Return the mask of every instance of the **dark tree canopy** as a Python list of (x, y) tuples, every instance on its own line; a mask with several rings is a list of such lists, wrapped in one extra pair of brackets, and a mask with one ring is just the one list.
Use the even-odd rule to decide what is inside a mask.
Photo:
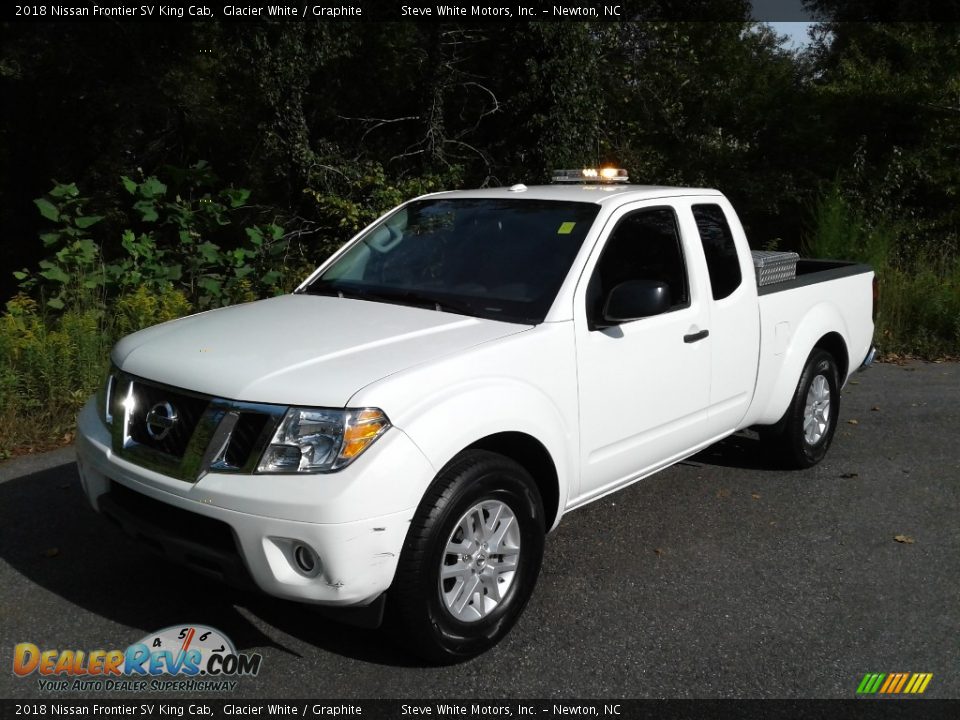
[[(0, 27), (0, 92), (7, 110), (0, 119), (0, 224), (0, 263), (6, 270), (31, 264), (43, 254), (35, 239), (42, 222), (31, 203), (56, 181), (76, 183), (106, 218), (103, 234), (122, 227), (119, 176), (144, 176), (206, 160), (224, 183), (251, 189), (254, 200), (284, 222), (316, 221), (326, 243), (337, 242), (402, 193), (446, 186), (544, 182), (552, 168), (604, 162), (627, 166), (637, 182), (716, 186), (737, 202), (753, 241), (797, 247), (811, 208), (825, 185), (837, 181), (867, 210), (916, 219), (911, 243), (956, 249), (960, 94), (960, 24), (844, 22), (907, 7), (896, 2), (863, 4), (817, 0), (809, 5), (827, 20), (807, 53), (787, 52), (767, 26), (748, 22), (748, 3), (703, 1), (705, 17), (724, 17), (728, 22), (514, 23), (205, 23), (179, 24), (51, 23)], [(671, 5), (626, 5), (638, 17), (669, 17)], [(16, 286), (5, 269), (0, 294), (7, 298)], [(956, 3), (930, 3), (930, 13), (956, 7)]]

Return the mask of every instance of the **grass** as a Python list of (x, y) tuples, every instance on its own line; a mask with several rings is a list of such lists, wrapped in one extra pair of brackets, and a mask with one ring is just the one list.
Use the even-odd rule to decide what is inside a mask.
[(960, 262), (955, 261), (951, 267), (945, 268), (923, 263), (913, 263), (905, 270), (890, 266), (878, 268), (880, 288), (876, 336), (878, 344), (885, 354), (917, 356), (924, 359), (953, 358), (960, 357)]
[(156, 294), (141, 288), (106, 307), (97, 298), (87, 297), (56, 316), (46, 313), (33, 299), (19, 295), (7, 303), (6, 312), (0, 315), (0, 460), (15, 454), (51, 449), (72, 441), (77, 412), (105, 378), (110, 348), (119, 337), (140, 328), (187, 314), (191, 307), (179, 292), (172, 291)]
[(76, 412), (102, 376), (103, 365), (109, 345), (105, 336), (103, 313), (92, 309), (71, 309), (55, 322), (48, 321), (30, 298), (19, 296), (6, 305), (8, 310), (0, 320), (0, 454), (7, 455), (18, 450), (43, 449), (69, 440)]
[(807, 238), (805, 253), (814, 257), (847, 259), (870, 263), (878, 276), (879, 290), (875, 339), (884, 356), (913, 356), (929, 360), (960, 357), (960, 258), (949, 259), (932, 252), (904, 253), (900, 236), (908, 234), (888, 223), (868, 223), (834, 187), (818, 204), (813, 213), (812, 230)]

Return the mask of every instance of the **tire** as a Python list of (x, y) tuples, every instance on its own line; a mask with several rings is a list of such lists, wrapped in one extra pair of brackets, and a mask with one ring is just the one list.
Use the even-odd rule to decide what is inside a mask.
[(424, 496), (411, 523), (387, 602), (391, 623), (408, 650), (433, 663), (446, 664), (467, 660), (489, 649), (505, 636), (525, 608), (537, 581), (542, 560), (545, 533), (543, 505), (537, 486), (524, 468), (506, 457), (487, 451), (473, 450), (461, 453), (442, 469)]
[(824, 458), (831, 444), (836, 428), (840, 406), (839, 373), (834, 357), (825, 350), (815, 348), (809, 356), (786, 414), (775, 426), (760, 431), (771, 458), (787, 468), (804, 469), (814, 466)]

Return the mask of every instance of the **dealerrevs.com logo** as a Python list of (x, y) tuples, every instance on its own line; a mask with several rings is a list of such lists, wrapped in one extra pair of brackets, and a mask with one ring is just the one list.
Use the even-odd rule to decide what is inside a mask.
[(27, 642), (17, 644), (14, 649), (13, 673), (23, 679), (37, 675), (39, 691), (124, 691), (133, 692), (156, 691), (233, 691), (238, 683), (237, 677), (252, 677), (258, 675), (263, 657), (257, 653), (238, 653), (230, 639), (220, 631), (204, 625), (172, 626), (148, 635), (125, 649), (102, 650), (42, 649), (35, 644)]

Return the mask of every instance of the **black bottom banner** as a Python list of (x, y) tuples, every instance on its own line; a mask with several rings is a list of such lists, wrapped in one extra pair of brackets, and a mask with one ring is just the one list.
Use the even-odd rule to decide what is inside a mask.
[(887, 718), (960, 718), (960, 700), (926, 700), (917, 698), (908, 700), (509, 700), (237, 700), (101, 700), (85, 699), (0, 701), (0, 720), (88, 716), (96, 718), (205, 718), (213, 720), (257, 717), (262, 718), (288, 717), (321, 720), (329, 718), (365, 718), (369, 719), (422, 718), (485, 720), (492, 718), (538, 718), (547, 719), (581, 717), (665, 720), (721, 720), (742, 718), (831, 720)]

